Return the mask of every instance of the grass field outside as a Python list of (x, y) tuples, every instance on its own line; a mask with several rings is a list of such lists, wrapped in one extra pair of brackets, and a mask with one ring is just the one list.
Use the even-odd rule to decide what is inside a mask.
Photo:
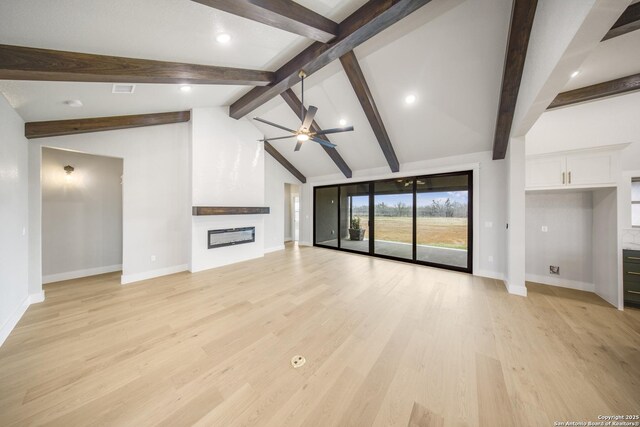
[[(467, 218), (435, 217), (417, 217), (417, 244), (422, 245), (442, 247), (458, 249), (467, 249), (468, 223)], [(375, 218), (375, 236), (376, 240), (392, 241), (404, 243), (412, 243), (412, 217), (387, 217), (379, 216)], [(369, 226), (367, 218), (361, 217), (361, 227), (369, 230)], [(369, 238), (369, 231), (367, 231), (367, 237)]]

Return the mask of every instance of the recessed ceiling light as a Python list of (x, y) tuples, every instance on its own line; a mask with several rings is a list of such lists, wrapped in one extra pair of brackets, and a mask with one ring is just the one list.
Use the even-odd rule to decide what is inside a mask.
[(77, 100), (68, 100), (64, 102), (67, 106), (76, 108), (84, 106), (83, 105), (83, 103), (79, 100), (75, 99)]
[(216, 36), (216, 41), (221, 44), (226, 44), (230, 42), (231, 38), (232, 37), (228, 34), (226, 33), (222, 33)]
[(191, 86), (187, 85), (182, 85), (180, 88), (181, 92), (187, 93), (191, 91)]
[(577, 70), (573, 72), (570, 77), (573, 78), (574, 78), (580, 74), (580, 72), (581, 71)]
[(346, 126), (347, 122), (345, 119), (341, 119), (340, 118), (339, 123), (341, 126)]
[(405, 96), (405, 103), (411, 105), (409, 104), (414, 104), (416, 101), (416, 96), (412, 94)]

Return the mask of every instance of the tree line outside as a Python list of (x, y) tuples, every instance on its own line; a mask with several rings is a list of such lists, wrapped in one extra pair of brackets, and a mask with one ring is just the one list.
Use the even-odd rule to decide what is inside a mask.
[[(458, 218), (466, 218), (468, 215), (468, 207), (467, 203), (463, 203), (446, 198), (443, 202), (437, 199), (433, 199), (431, 205), (419, 206), (416, 209), (418, 217)], [(392, 205), (388, 205), (384, 202), (380, 202), (375, 205), (374, 213), (376, 217), (411, 217), (413, 214), (412, 206), (402, 202), (398, 202)], [(358, 206), (353, 208), (353, 216), (368, 216), (369, 212), (368, 206)]]

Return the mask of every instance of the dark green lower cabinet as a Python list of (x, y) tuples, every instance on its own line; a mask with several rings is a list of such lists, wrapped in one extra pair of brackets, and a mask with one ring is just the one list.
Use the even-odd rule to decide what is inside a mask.
[(640, 306), (640, 251), (634, 250), (623, 250), (623, 270), (624, 292), (624, 302), (629, 305)]

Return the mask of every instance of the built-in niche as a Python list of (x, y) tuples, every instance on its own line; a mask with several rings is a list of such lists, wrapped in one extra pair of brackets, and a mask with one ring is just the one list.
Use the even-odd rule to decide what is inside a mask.
[(617, 253), (617, 193), (615, 188), (601, 188), (597, 189), (536, 191), (529, 191), (526, 195), (526, 281), (594, 292), (613, 305), (617, 305), (618, 292)]

